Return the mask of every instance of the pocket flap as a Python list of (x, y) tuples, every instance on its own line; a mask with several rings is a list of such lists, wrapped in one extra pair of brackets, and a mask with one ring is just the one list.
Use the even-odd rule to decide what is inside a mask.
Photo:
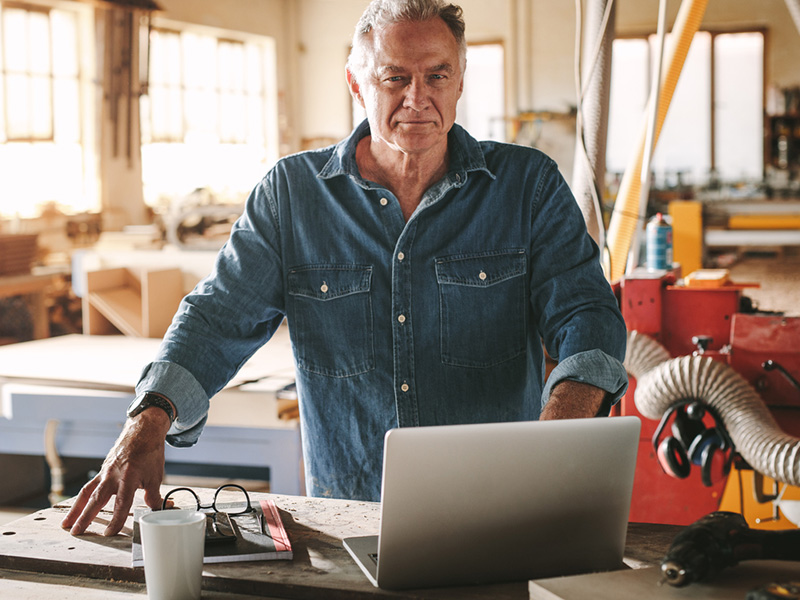
[(492, 252), (469, 255), (458, 255), (436, 259), (436, 271), (438, 283), (461, 285), (476, 287), (486, 287), (526, 273), (527, 265), (525, 251), (520, 249)]
[(370, 290), (372, 270), (372, 266), (356, 265), (329, 265), (311, 265), (291, 269), (288, 274), (288, 290), (290, 295), (306, 297), (324, 301)]

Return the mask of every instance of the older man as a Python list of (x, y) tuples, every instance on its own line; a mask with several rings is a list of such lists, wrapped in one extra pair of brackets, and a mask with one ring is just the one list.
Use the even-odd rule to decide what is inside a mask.
[[(181, 447), (195, 443), (204, 425), (209, 400), (287, 317), (295, 355), (308, 491), (314, 495), (378, 500), (380, 492), (383, 434), (393, 427), (592, 416), (603, 413), (624, 391), (628, 379), (619, 361), (624, 356), (625, 327), (576, 203), (552, 160), (534, 149), (474, 140), (454, 122), (463, 84), (466, 50), (461, 9), (437, 0), (373, 0), (359, 22), (345, 76), (353, 96), (367, 111), (368, 119), (337, 146), (283, 158), (255, 188), (211, 275), (184, 299), (156, 359), (144, 371), (123, 432), (98, 475), (85, 486), (63, 524), (75, 534), (82, 533), (103, 505), (116, 493), (115, 512), (105, 534), (120, 530), (137, 488), (143, 487), (148, 506), (159, 506), (164, 440)], [(558, 364), (545, 383), (542, 341)]]

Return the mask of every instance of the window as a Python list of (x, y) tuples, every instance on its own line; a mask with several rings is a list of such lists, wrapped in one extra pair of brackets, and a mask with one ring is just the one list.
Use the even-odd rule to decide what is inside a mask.
[(33, 217), (43, 204), (54, 202), (67, 212), (96, 209), (98, 198), (93, 169), (93, 151), (90, 143), (84, 147), (87, 125), (82, 117), (84, 109), (90, 101), (84, 91), (88, 82), (82, 80), (81, 37), (81, 12), (10, 3), (0, 3), (0, 214)]
[(219, 198), (241, 201), (278, 155), (274, 42), (267, 38), (239, 40), (186, 30), (154, 29), (151, 34), (149, 94), (141, 100), (143, 178), (145, 201), (152, 206), (164, 204), (185, 196), (197, 188), (206, 188)]
[[(727, 181), (761, 179), (763, 171), (763, 38), (762, 32), (720, 33), (698, 32), (694, 38), (662, 128), (652, 163), (656, 185), (673, 185), (680, 176), (683, 183), (701, 185), (707, 183), (712, 173)], [(647, 102), (656, 52), (655, 35), (648, 38), (616, 39), (613, 48), (607, 155), (608, 172), (623, 172), (638, 142)]]
[(475, 139), (505, 141), (506, 127), (504, 118), (505, 110), (504, 46), (498, 43), (468, 45), (467, 53), (467, 67), (465, 75), (464, 90), (459, 102), (457, 112), (457, 122), (462, 125)]

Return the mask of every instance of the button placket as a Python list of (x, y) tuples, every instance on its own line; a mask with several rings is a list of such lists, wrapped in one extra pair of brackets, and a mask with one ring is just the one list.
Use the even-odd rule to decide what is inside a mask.
[(413, 328), (411, 324), (411, 285), (412, 263), (410, 254), (416, 230), (416, 218), (412, 218), (406, 225), (395, 246), (392, 270), (392, 297), (394, 352), (394, 375), (398, 424), (402, 426), (413, 426), (419, 424), (419, 413), (414, 386), (414, 355)]

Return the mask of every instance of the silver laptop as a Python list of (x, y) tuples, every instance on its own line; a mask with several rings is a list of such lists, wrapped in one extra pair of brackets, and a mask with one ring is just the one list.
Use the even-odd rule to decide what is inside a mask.
[(502, 582), (624, 568), (622, 559), (626, 536), (640, 426), (638, 417), (604, 418), (393, 429), (385, 438), (380, 535), (344, 539), (346, 548), (373, 584), (385, 589), (397, 589)]

